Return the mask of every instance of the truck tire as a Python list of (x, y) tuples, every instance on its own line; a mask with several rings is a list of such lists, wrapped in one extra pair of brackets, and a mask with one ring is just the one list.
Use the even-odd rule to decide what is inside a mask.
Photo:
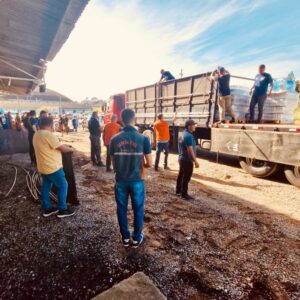
[(294, 166), (285, 166), (284, 172), (287, 179), (291, 184), (299, 188), (300, 188), (300, 167)]
[(278, 164), (276, 163), (265, 161), (252, 159), (248, 158), (244, 158), (240, 157), (239, 161), (241, 168), (245, 170), (245, 171), (253, 176), (262, 178), (270, 176), (278, 170)]

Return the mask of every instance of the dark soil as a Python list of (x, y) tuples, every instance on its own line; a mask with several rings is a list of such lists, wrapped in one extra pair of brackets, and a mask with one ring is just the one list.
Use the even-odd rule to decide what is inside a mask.
[(89, 299), (138, 271), (142, 271), (151, 278), (161, 291), (170, 299), (300, 299), (300, 223), (272, 212), (262, 212), (259, 207), (255, 208), (243, 205), (232, 196), (212, 190), (198, 183), (192, 185), (192, 192), (197, 195), (197, 199), (190, 202), (185, 202), (174, 195), (175, 176), (172, 172), (160, 173), (149, 172), (147, 182), (147, 199), (145, 207), (145, 242), (142, 247), (136, 250), (123, 248), (120, 242), (113, 191), (113, 175), (105, 173), (103, 168), (99, 169), (90, 167), (86, 158), (78, 154), (75, 158), (75, 166), (80, 204), (74, 217), (60, 220), (54, 216), (42, 218), (39, 204), (32, 200), (26, 188), (25, 174), (20, 167), (16, 186), (8, 198), (3, 198), (14, 180), (14, 169), (10, 167), (0, 168), (0, 299)]

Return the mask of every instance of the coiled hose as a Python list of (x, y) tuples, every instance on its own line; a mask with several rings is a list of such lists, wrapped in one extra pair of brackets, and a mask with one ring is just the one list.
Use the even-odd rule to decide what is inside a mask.
[[(28, 170), (24, 168), (24, 167), (9, 163), (2, 164), (2, 168), (5, 168), (6, 166), (10, 166), (14, 168), (15, 170), (15, 174), (13, 183), (11, 187), (7, 193), (6, 192), (5, 197), (8, 197), (14, 188), (17, 181), (18, 169), (19, 168), (20, 168), (25, 172), (26, 176), (26, 180), (27, 188), (30, 193), (30, 194), (34, 201), (39, 202), (39, 199), (41, 194), (40, 189), (41, 189), (42, 179), (41, 175), (36, 171), (38, 170)], [(50, 199), (56, 202), (57, 202), (57, 197), (54, 192), (50, 192)]]

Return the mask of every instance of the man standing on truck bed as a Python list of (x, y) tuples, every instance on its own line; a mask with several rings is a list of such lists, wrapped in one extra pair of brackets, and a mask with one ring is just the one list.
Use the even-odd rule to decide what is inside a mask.
[(163, 68), (160, 72), (161, 74), (160, 82), (171, 81), (169, 80), (174, 80), (175, 78), (169, 71), (165, 71)]
[(91, 149), (91, 160), (93, 163), (93, 165), (95, 165), (103, 167), (105, 166), (101, 160), (101, 147), (100, 140), (101, 132), (101, 128), (97, 112), (93, 112), (91, 118), (88, 123), (88, 128), (90, 133)]
[(185, 125), (185, 129), (182, 135), (179, 139), (178, 143), (179, 159), (179, 164), (180, 168), (177, 180), (176, 190), (176, 194), (181, 194), (183, 199), (190, 200), (194, 198), (188, 194), (188, 185), (190, 180), (192, 176), (194, 164), (197, 169), (199, 166), (196, 156), (196, 143), (193, 134), (195, 131), (195, 127), (196, 123), (191, 119), (186, 121)]
[(121, 116), (122, 120), (125, 126), (121, 132), (112, 138), (109, 148), (113, 163), (114, 169), (116, 173), (115, 196), (117, 204), (117, 214), (124, 247), (128, 247), (130, 244), (130, 232), (128, 226), (127, 211), (129, 194), (130, 195), (134, 214), (134, 230), (132, 236), (132, 244), (135, 249), (143, 242), (143, 232), (142, 234), (144, 215), (144, 200), (145, 196), (144, 177), (144, 168), (152, 166), (151, 147), (149, 139), (138, 132), (135, 128), (135, 114), (133, 110), (129, 109), (123, 109)]
[(235, 116), (232, 107), (232, 98), (230, 88), (230, 73), (223, 67), (218, 68), (220, 69), (213, 72), (213, 76), (217, 76), (219, 92), (219, 101), (218, 105), (219, 109), (219, 116), (220, 122), (225, 123), (225, 112), (228, 112), (231, 117), (231, 122), (234, 123), (235, 121)]
[(113, 136), (120, 132), (121, 128), (121, 127), (117, 122), (117, 115), (115, 114), (114, 113), (111, 117), (111, 122), (105, 125), (103, 132), (103, 142), (107, 149), (106, 166), (107, 172), (110, 172), (111, 170), (111, 158), (109, 152), (109, 148), (110, 142)]
[[(256, 75), (254, 84), (250, 91), (250, 95), (252, 94), (251, 100), (250, 103), (250, 123), (258, 123), (258, 124), (262, 122), (263, 110), (265, 101), (267, 98), (268, 87), (270, 83), (271, 89), (270, 87), (269, 95), (271, 95), (273, 88), (273, 80), (270, 74), (266, 73), (265, 71), (266, 67), (263, 64), (259, 66), (259, 74)], [(258, 118), (256, 122), (254, 120), (255, 109), (256, 103), (258, 106)]]

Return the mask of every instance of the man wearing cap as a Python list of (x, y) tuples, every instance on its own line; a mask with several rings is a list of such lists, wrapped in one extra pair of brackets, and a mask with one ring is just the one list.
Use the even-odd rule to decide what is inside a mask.
[[(266, 67), (263, 64), (259, 66), (259, 74), (256, 75), (254, 84), (250, 91), (250, 95), (252, 94), (251, 100), (250, 103), (250, 123), (260, 123), (262, 122), (263, 110), (265, 101), (267, 98), (268, 87), (270, 83), (270, 87), (269, 95), (271, 95), (273, 88), (273, 80), (270, 74), (265, 72)], [(258, 117), (257, 121), (254, 121), (255, 107), (257, 104), (258, 106)]]
[(182, 135), (179, 139), (178, 143), (179, 159), (179, 164), (180, 168), (177, 180), (176, 190), (176, 194), (181, 194), (183, 199), (190, 200), (194, 199), (188, 193), (188, 185), (191, 178), (193, 172), (194, 164), (196, 168), (199, 168), (199, 164), (196, 157), (196, 143), (193, 134), (195, 131), (196, 123), (191, 119), (186, 121), (185, 125), (185, 129)]

